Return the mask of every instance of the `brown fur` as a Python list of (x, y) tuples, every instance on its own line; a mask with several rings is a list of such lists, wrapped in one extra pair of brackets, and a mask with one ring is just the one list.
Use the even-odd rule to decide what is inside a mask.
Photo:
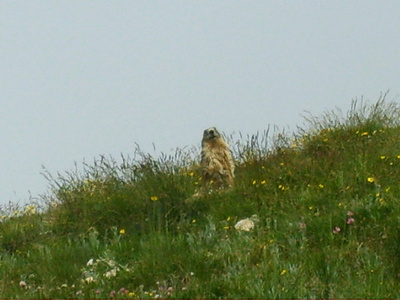
[(228, 145), (214, 126), (204, 131), (202, 142), (201, 162), (203, 186), (204, 187), (218, 188), (223, 187), (232, 186), (234, 182), (234, 164), (231, 152)]

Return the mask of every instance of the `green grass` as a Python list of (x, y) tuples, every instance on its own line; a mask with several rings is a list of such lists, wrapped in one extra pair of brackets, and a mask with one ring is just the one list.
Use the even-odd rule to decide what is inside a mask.
[[(269, 137), (269, 130), (245, 140), (230, 141), (237, 161), (235, 188), (191, 197), (199, 187), (200, 176), (197, 151), (178, 150), (174, 155), (156, 159), (136, 149), (133, 158), (122, 157), (120, 163), (111, 158), (102, 157), (82, 170), (55, 176), (46, 173), (51, 189), (39, 202), (20, 207), (3, 208), (0, 229), (0, 298), (84, 298), (88, 299), (121, 298), (229, 298), (399, 298), (400, 291), (400, 106), (393, 102), (386, 102), (383, 97), (373, 104), (354, 103), (345, 116), (333, 110), (319, 117), (308, 116), (306, 127), (293, 134), (278, 132)], [(254, 214), (258, 217), (254, 230), (247, 232), (234, 229), (236, 222)]]

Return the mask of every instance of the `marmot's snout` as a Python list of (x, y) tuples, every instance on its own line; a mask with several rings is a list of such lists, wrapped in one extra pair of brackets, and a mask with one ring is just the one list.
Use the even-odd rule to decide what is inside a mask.
[(216, 138), (220, 135), (219, 134), (215, 127), (213, 127), (206, 129), (204, 132), (204, 137), (203, 135), (204, 140), (211, 140)]
[(209, 132), (209, 135), (210, 139), (213, 139), (217, 137), (215, 130), (211, 129)]

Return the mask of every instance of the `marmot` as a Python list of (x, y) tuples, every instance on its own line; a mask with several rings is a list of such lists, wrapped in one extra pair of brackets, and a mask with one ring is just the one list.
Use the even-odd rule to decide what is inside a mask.
[(234, 182), (234, 163), (231, 152), (228, 145), (214, 126), (205, 130), (203, 134), (201, 157), (201, 163), (203, 187), (219, 188), (222, 187), (232, 186)]

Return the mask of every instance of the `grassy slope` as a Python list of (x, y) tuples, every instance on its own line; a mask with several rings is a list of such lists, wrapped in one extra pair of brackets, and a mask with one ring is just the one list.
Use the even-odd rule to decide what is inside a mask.
[[(320, 118), (311, 118), (309, 128), (300, 131), (295, 138), (280, 134), (272, 139), (273, 148), (267, 151), (263, 145), (265, 136), (235, 145), (239, 162), (235, 189), (205, 195), (197, 199), (190, 199), (196, 189), (200, 174), (190, 154), (179, 150), (174, 157), (163, 157), (158, 160), (137, 151), (134, 159), (124, 159), (122, 165), (104, 158), (87, 167), (82, 174), (70, 174), (50, 180), (53, 186), (51, 195), (45, 196), (47, 203), (44, 213), (36, 213), (31, 205), (12, 213), (19, 216), (4, 217), (0, 227), (0, 298), (7, 298), (297, 298), (398, 298), (400, 259), (400, 147), (399, 106), (381, 100), (372, 106), (354, 105), (343, 120), (331, 111)], [(252, 232), (239, 232), (233, 228), (236, 221), (257, 213), (259, 221)]]

